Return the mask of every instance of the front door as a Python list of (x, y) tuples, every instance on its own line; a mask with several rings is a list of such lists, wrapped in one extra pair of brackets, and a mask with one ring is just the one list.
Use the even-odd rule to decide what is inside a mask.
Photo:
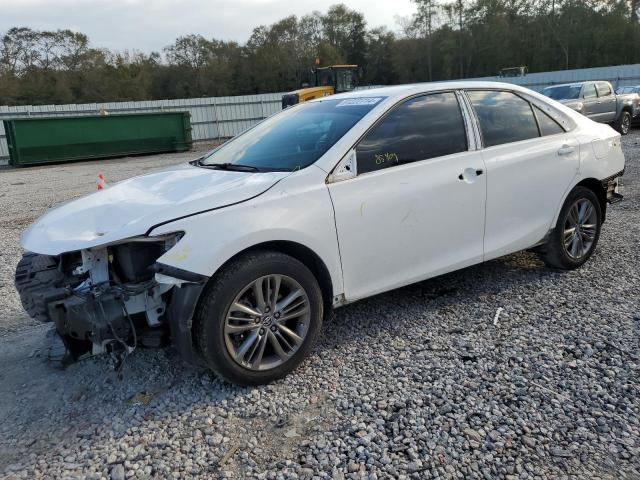
[(343, 272), (346, 300), (354, 300), (476, 263), (482, 262), (486, 184), (485, 168), (480, 151), (469, 151), (463, 117), (455, 93), (443, 92), (414, 97), (396, 107), (374, 126), (356, 146), (357, 177), (328, 185), (334, 207)]

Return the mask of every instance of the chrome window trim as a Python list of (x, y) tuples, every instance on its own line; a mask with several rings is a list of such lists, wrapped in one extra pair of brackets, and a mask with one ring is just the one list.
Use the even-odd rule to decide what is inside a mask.
[[(469, 108), (473, 115), (475, 126), (480, 139), (480, 148), (484, 149), (518, 142), (509, 142), (502, 144), (488, 147), (484, 145), (484, 141), (478, 118), (476, 113), (467, 94), (468, 91), (498, 91), (507, 92), (519, 97), (530, 104), (535, 106), (546, 113), (562, 127), (567, 134), (578, 126), (571, 118), (542, 101), (524, 92), (517, 91), (506, 88), (493, 88), (486, 87), (482, 88), (466, 88), (461, 90)], [(537, 126), (537, 119), (532, 108), (532, 113)], [(544, 138), (538, 127), (539, 136), (536, 138)], [(533, 140), (535, 138), (520, 140), (521, 141)]]
[(469, 100), (464, 91), (458, 90), (455, 92), (462, 110), (468, 141), (468, 151), (474, 151), (481, 150), (483, 145), (478, 120)]
[(517, 94), (547, 114), (561, 126), (565, 131), (565, 133), (569, 132), (575, 129), (578, 125), (569, 116), (559, 111), (552, 106), (526, 93), (520, 92), (512, 92)]
[[(445, 88), (445, 89), (414, 93), (401, 98), (387, 108), (352, 144), (351, 146), (331, 170), (327, 176), (326, 183), (335, 183), (335, 179), (333, 175), (349, 154), (357, 149), (357, 145), (380, 123), (394, 110), (406, 102), (416, 98), (436, 94), (449, 93), (453, 93), (456, 98), (465, 127), (465, 131), (467, 139), (467, 148), (465, 151), (416, 161), (409, 163), (418, 163), (453, 155), (479, 150), (482, 146), (475, 138), (470, 137), (467, 124), (467, 119), (463, 104), (460, 98), (460, 91), (453, 88)], [(344, 180), (353, 180), (365, 175), (388, 169), (382, 169), (375, 171), (362, 173), (358, 173), (354, 176)], [(409, 164), (402, 164), (392, 168), (400, 167)], [(357, 170), (357, 154), (356, 156), (356, 172)], [(473, 144), (475, 148), (471, 148)]]

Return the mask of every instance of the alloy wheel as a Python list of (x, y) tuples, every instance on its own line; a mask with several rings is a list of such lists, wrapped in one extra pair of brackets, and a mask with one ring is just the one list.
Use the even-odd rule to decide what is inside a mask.
[(630, 128), (630, 116), (628, 115), (624, 115), (622, 119), (622, 124), (621, 129), (623, 134), (627, 134)]
[(565, 250), (570, 257), (575, 260), (579, 260), (588, 254), (594, 243), (597, 231), (597, 215), (596, 208), (590, 200), (585, 198), (581, 198), (574, 203), (569, 210), (565, 221), (563, 242)]
[(298, 351), (308, 332), (311, 312), (309, 299), (307, 293), (297, 281), (285, 275), (274, 274), (260, 277), (244, 287), (238, 294), (227, 310), (224, 327), (225, 344), (228, 352), (233, 360), (245, 368), (252, 370), (267, 370), (278, 367), (287, 361)]

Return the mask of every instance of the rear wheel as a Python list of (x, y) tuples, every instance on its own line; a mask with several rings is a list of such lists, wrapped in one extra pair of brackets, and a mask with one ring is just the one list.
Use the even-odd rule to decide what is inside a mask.
[(267, 383), (284, 376), (298, 366), (311, 350), (319, 334), (323, 315), (323, 306), (321, 292), (315, 277), (305, 265), (292, 257), (276, 252), (253, 252), (234, 261), (215, 277), (205, 291), (194, 324), (196, 339), (201, 353), (207, 365), (218, 374), (230, 382), (245, 385), (254, 385)]
[(631, 117), (630, 113), (626, 111), (622, 111), (618, 118), (614, 123), (613, 126), (617, 131), (623, 135), (628, 134), (630, 128), (631, 122)]
[(554, 268), (569, 269), (574, 269), (585, 263), (593, 253), (599, 239), (602, 217), (599, 200), (593, 191), (585, 187), (580, 186), (573, 189), (567, 198), (560, 213), (556, 226), (552, 232), (544, 250), (542, 257), (546, 264)]

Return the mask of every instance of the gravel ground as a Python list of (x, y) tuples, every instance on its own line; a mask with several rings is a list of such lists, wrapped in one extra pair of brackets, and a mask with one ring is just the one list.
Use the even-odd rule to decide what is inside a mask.
[[(122, 379), (115, 374), (109, 357), (91, 358), (60, 371), (43, 359), (49, 327), (32, 323), (22, 311), (12, 286), (13, 270), (19, 257), (18, 235), (23, 228), (49, 206), (93, 189), (98, 170), (111, 181), (184, 160), (186, 155), (170, 155), (103, 162), (0, 171), (0, 239), (4, 245), (0, 257), (0, 475), (9, 478), (307, 478), (315, 475), (321, 478), (640, 478), (640, 297), (640, 130), (622, 139), (627, 160), (624, 188), (625, 202), (611, 207), (595, 256), (579, 271), (559, 272), (545, 268), (531, 253), (520, 253), (358, 302), (330, 313), (314, 355), (286, 379), (264, 387), (248, 389), (228, 385), (206, 372), (187, 369), (171, 350), (138, 350), (126, 361)], [(496, 324), (493, 319), (499, 306), (504, 308)]]

